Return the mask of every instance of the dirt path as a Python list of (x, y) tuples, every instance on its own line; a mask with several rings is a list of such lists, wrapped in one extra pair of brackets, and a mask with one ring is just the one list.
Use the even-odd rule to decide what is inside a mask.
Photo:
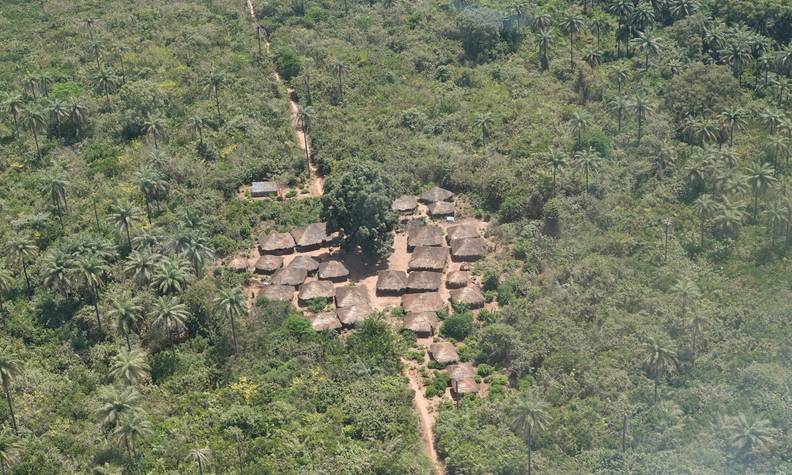
[(414, 392), (414, 406), (419, 416), (422, 440), (426, 452), (429, 456), (434, 468), (435, 474), (440, 475), (445, 474), (445, 469), (438, 456), (434, 446), (434, 435), (433, 430), (434, 420), (434, 416), (429, 410), (430, 406), (430, 402), (425, 398), (422, 386), (421, 377), (416, 368), (409, 362), (403, 359), (402, 362), (404, 368), (403, 375), (408, 378), (410, 387)]

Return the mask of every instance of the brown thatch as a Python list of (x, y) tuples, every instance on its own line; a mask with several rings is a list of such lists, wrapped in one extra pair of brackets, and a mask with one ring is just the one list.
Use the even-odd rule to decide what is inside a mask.
[(246, 272), (248, 269), (247, 258), (243, 256), (235, 256), (228, 265), (231, 270), (239, 272)]
[(298, 228), (291, 231), (292, 236), (298, 249), (301, 250), (307, 250), (319, 248), (325, 243), (328, 238), (326, 226), (326, 223), (314, 223), (302, 228)]
[(346, 280), (349, 275), (349, 270), (339, 261), (332, 260), (321, 263), (319, 267), (318, 274), (319, 279), (326, 280), (330, 280), (336, 282), (342, 282)]
[(440, 227), (433, 225), (427, 225), (425, 226), (418, 226), (409, 228), (408, 233), (407, 248), (411, 253), (415, 247), (422, 246), (442, 246), (444, 243), (444, 235), (443, 231)]
[(470, 308), (478, 308), (483, 307), (486, 300), (483, 294), (478, 287), (472, 286), (468, 286), (463, 288), (450, 291), (450, 299), (453, 304), (458, 305), (464, 305)]
[(467, 286), (469, 281), (469, 273), (465, 271), (452, 271), (447, 274), (446, 281), (446, 287), (450, 289), (461, 288)]
[(336, 306), (340, 308), (359, 305), (365, 305), (369, 304), (369, 298), (367, 289), (363, 286), (359, 286), (357, 287), (340, 287), (336, 289)]
[(453, 203), (443, 201), (432, 203), (427, 206), (428, 214), (432, 217), (438, 217), (453, 216), (455, 211), (455, 207)]
[(275, 285), (288, 285), (294, 287), (301, 285), (305, 280), (307, 276), (305, 269), (287, 267), (278, 270), (273, 276), (271, 282)]
[(451, 242), (451, 255), (454, 260), (475, 260), (485, 256), (487, 247), (486, 242), (483, 238), (470, 238), (466, 239), (458, 239)]
[(425, 293), (406, 294), (402, 296), (402, 306), (406, 312), (439, 312), (445, 308), (445, 304), (439, 294), (435, 292), (423, 292)]
[(299, 255), (301, 256), (295, 256), (293, 260), (289, 263), (287, 267), (294, 268), (300, 268), (305, 269), (308, 274), (311, 275), (317, 271), (319, 267), (319, 262), (311, 256)]
[(408, 278), (407, 291), (410, 292), (419, 292), (436, 291), (439, 289), (442, 275), (440, 272), (418, 271), (410, 273)]
[(473, 363), (460, 363), (458, 364), (452, 365), (446, 368), (452, 380), (459, 380), (467, 378), (474, 378), (476, 374), (476, 371), (472, 364)]
[(291, 301), (294, 293), (294, 286), (278, 285), (268, 285), (262, 287), (259, 295), (269, 300), (280, 301)]
[(444, 188), (435, 187), (423, 193), (419, 197), (420, 201), (427, 203), (433, 203), (441, 201), (446, 201), (451, 199), (454, 197), (454, 193), (448, 190), (442, 189)]
[(403, 195), (393, 201), (391, 208), (394, 211), (401, 213), (408, 214), (414, 211), (417, 207), (417, 197), (410, 195)]
[(455, 346), (448, 342), (438, 342), (430, 344), (430, 353), (432, 358), (439, 363), (444, 365), (457, 362), (459, 358)]
[(377, 293), (381, 295), (401, 295), (406, 290), (407, 282), (407, 276), (406, 272), (402, 271), (387, 270), (379, 272), (376, 287)]
[(262, 182), (253, 182), (251, 185), (251, 197), (259, 197), (272, 196), (277, 195), (278, 191), (278, 185), (273, 181), (266, 181)]
[(326, 281), (310, 281), (301, 285), (297, 300), (301, 303), (306, 303), (311, 300), (320, 298), (333, 299), (335, 295), (335, 288), (332, 282)]
[(403, 326), (407, 329), (415, 332), (418, 337), (424, 338), (432, 336), (440, 325), (440, 322), (435, 312), (411, 312), (404, 317)]
[(289, 254), (294, 251), (295, 243), (293, 237), (288, 233), (272, 233), (259, 237), (259, 247), (262, 254)]
[(448, 255), (448, 249), (441, 247), (427, 247), (423, 246), (415, 248), (415, 249), (409, 262), (409, 269), (411, 270), (442, 271), (446, 266)]
[(255, 267), (255, 272), (262, 274), (271, 274), (281, 268), (283, 263), (283, 259), (281, 256), (267, 255), (262, 255), (257, 261)]
[(478, 386), (474, 378), (470, 377), (456, 380), (452, 380), (451, 386), (452, 394), (456, 397), (466, 394), (475, 394), (479, 392)]
[(356, 306), (345, 307), (337, 309), (337, 315), (342, 324), (346, 327), (354, 326), (370, 317), (375, 311), (368, 305), (354, 305)]
[(312, 328), (316, 331), (334, 330), (343, 327), (335, 312), (321, 312), (308, 318), (310, 319)]
[(447, 233), (447, 239), (449, 243), (455, 240), (461, 239), (465, 239), (481, 237), (476, 226), (471, 224), (461, 224), (459, 225), (449, 226), (446, 231)]

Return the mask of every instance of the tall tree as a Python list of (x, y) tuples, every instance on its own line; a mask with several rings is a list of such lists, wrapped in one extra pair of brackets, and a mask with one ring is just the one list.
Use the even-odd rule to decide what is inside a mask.
[(217, 120), (219, 125), (223, 122), (222, 117), (219, 98), (219, 94), (221, 87), (226, 83), (226, 76), (221, 72), (214, 69), (204, 80), (204, 88), (209, 91), (214, 98), (216, 107)]
[(18, 234), (10, 237), (6, 243), (8, 258), (10, 262), (21, 270), (25, 279), (27, 295), (32, 296), (32, 290), (30, 278), (28, 271), (28, 267), (38, 253), (38, 248), (35, 243), (29, 235)]
[(756, 451), (765, 450), (775, 442), (776, 433), (769, 420), (756, 416), (747, 416), (741, 412), (735, 417), (727, 419), (727, 422), (724, 428), (727, 429), (728, 441), (732, 448), (736, 450), (737, 457), (744, 457)]
[(110, 305), (109, 315), (114, 321), (116, 330), (124, 337), (128, 352), (132, 349), (129, 336), (131, 332), (136, 332), (143, 318), (143, 308), (133, 298), (128, 295), (122, 295), (111, 300)]
[(183, 291), (186, 287), (189, 276), (188, 265), (182, 257), (177, 255), (162, 259), (158, 264), (153, 275), (152, 284), (160, 293), (166, 295), (179, 293)]
[(206, 467), (209, 463), (210, 450), (207, 446), (203, 448), (194, 448), (189, 451), (186, 460), (194, 462), (198, 464), (199, 470), (200, 475), (204, 475)]
[(700, 237), (700, 244), (703, 248), (705, 233), (705, 229), (707, 222), (717, 214), (719, 208), (717, 203), (709, 194), (703, 194), (698, 198), (694, 204), (695, 213), (699, 219)]
[(153, 431), (151, 423), (145, 418), (141, 411), (136, 411), (126, 415), (122, 418), (120, 423), (113, 432), (117, 439), (125, 444), (129, 456), (131, 460), (135, 464), (138, 475), (141, 474), (139, 443), (140, 439), (147, 436)]
[(150, 282), (154, 274), (161, 259), (160, 255), (148, 249), (139, 249), (131, 252), (127, 258), (124, 270), (129, 275), (140, 285), (145, 285)]
[(649, 336), (645, 345), (647, 352), (646, 364), (650, 373), (654, 380), (654, 401), (657, 402), (658, 398), (658, 391), (660, 380), (664, 374), (675, 371), (679, 366), (679, 361), (676, 351), (666, 346), (663, 342), (659, 341)]
[(545, 161), (552, 167), (553, 179), (553, 193), (556, 194), (556, 183), (557, 173), (567, 165), (568, 161), (568, 155), (558, 148), (551, 148), (548, 153), (543, 155)]
[(115, 380), (128, 386), (134, 386), (148, 375), (150, 368), (146, 360), (146, 353), (141, 350), (133, 350), (122, 350), (114, 357), (110, 367), (109, 376)]
[(680, 279), (670, 290), (680, 299), (680, 310), (682, 318), (685, 318), (692, 301), (696, 300), (702, 295), (698, 286), (693, 280), (687, 278)]
[(344, 86), (343, 77), (347, 69), (345, 64), (339, 60), (333, 60), (331, 64), (331, 68), (336, 76), (338, 87), (339, 102), (343, 102), (344, 92)]
[(12, 399), (10, 386), (13, 379), (22, 375), (22, 366), (20, 361), (13, 355), (5, 351), (0, 351), (0, 383), (2, 383), (9, 411), (9, 415), (14, 433), (18, 436), (18, 428)]
[[(43, 194), (50, 199), (54, 207), (59, 211), (68, 211), (67, 195), (66, 188), (69, 183), (65, 171), (59, 167), (54, 167), (43, 174), (40, 183), (40, 188)], [(62, 203), (63, 208), (60, 207)]]
[(141, 394), (133, 387), (129, 386), (124, 387), (114, 386), (110, 386), (102, 389), (99, 396), (100, 405), (96, 412), (100, 419), (100, 425), (104, 431), (111, 431), (118, 427), (124, 417), (139, 410), (139, 405), (142, 398)]
[(38, 105), (30, 105), (24, 112), (22, 117), (21, 124), (24, 128), (31, 132), (33, 136), (36, 149), (37, 158), (41, 159), (42, 156), (39, 144), (38, 135), (40, 131), (46, 128), (46, 116), (43, 110)]
[(734, 135), (737, 130), (742, 130), (747, 125), (746, 116), (746, 112), (740, 107), (731, 106), (724, 109), (718, 116), (722, 124), (728, 132), (729, 138), (729, 146), (733, 146)]
[(132, 248), (131, 227), (139, 222), (142, 214), (142, 211), (135, 205), (129, 201), (118, 201), (111, 207), (111, 211), (107, 219), (112, 224), (125, 233), (128, 247), (131, 251)]
[(753, 220), (756, 221), (758, 213), (758, 202), (760, 196), (776, 183), (775, 170), (770, 164), (766, 163), (752, 162), (746, 169), (747, 180), (751, 188), (753, 203)]
[(642, 130), (643, 124), (646, 119), (647, 115), (654, 111), (655, 106), (643, 92), (635, 96), (631, 104), (631, 108), (637, 119), (637, 142), (639, 146), (642, 138)]
[(77, 259), (73, 270), (91, 295), (98, 327), (101, 332), (102, 328), (101, 316), (99, 308), (100, 290), (104, 283), (105, 274), (109, 272), (109, 268), (103, 260), (94, 254), (87, 254)]
[(0, 312), (4, 312), (4, 307), (5, 297), (7, 293), (11, 290), (14, 283), (13, 276), (9, 270), (0, 262)]
[(241, 287), (236, 287), (232, 289), (224, 289), (220, 290), (218, 296), (214, 301), (217, 310), (226, 318), (230, 321), (232, 332), (232, 336), (234, 348), (234, 353), (238, 354), (237, 332), (236, 325), (236, 319), (247, 313), (247, 306), (245, 296)]
[(158, 149), (158, 142), (164, 137), (166, 128), (165, 118), (158, 114), (149, 114), (143, 124), (143, 129), (147, 135), (153, 139), (155, 147), (155, 149)]
[(536, 43), (539, 50), (540, 64), (541, 70), (546, 71), (549, 67), (549, 52), (551, 49), (555, 39), (555, 37), (549, 29), (545, 28), (539, 30), (535, 35)]
[(570, 68), (574, 68), (574, 48), (576, 35), (584, 29), (585, 23), (583, 16), (575, 9), (570, 8), (563, 12), (560, 17), (558, 26), (561, 31), (568, 36), (570, 47)]
[(5, 99), (3, 103), (4, 106), (13, 119), (14, 125), (14, 133), (15, 137), (18, 136), (19, 122), (20, 115), (24, 112), (22, 108), (24, 104), (22, 96), (18, 94), (9, 94)]
[(527, 471), (528, 475), (532, 475), (532, 455), (533, 437), (537, 432), (545, 429), (550, 422), (550, 417), (547, 411), (548, 405), (534, 393), (526, 391), (513, 400), (509, 409), (509, 413), (511, 420), (510, 425), (513, 431), (514, 431), (525, 439), (528, 449), (528, 467)]
[(172, 296), (166, 297), (159, 297), (154, 301), (153, 308), (153, 320), (152, 325), (157, 328), (166, 333), (170, 342), (172, 352), (175, 357), (175, 341), (177, 333), (186, 329), (186, 322), (190, 316), (187, 307), (176, 298)]
[(206, 126), (206, 121), (202, 116), (198, 115), (192, 115), (188, 120), (187, 125), (188, 129), (192, 132), (198, 135), (199, 139), (199, 144), (203, 146), (204, 142), (203, 131)]
[(590, 174), (597, 170), (602, 159), (595, 149), (590, 147), (584, 150), (581, 150), (575, 153), (574, 158), (576, 166), (584, 173), (585, 183), (585, 191), (587, 195), (589, 192), (589, 178)]
[(103, 68), (93, 75), (92, 79), (96, 88), (102, 91), (102, 92), (105, 97), (107, 106), (109, 110), (112, 110), (112, 103), (110, 97), (110, 91), (117, 85), (117, 77), (110, 71)]
[(58, 291), (65, 299), (71, 286), (71, 275), (73, 271), (74, 263), (75, 259), (73, 255), (60, 247), (57, 247), (48, 253), (42, 265), (43, 282), (46, 288)]
[(491, 112), (485, 112), (477, 115), (474, 120), (474, 125), (481, 130), (482, 138), (482, 143), (486, 147), (491, 130), (492, 126), (493, 128), (494, 120)]
[(660, 42), (651, 31), (644, 31), (639, 33), (639, 36), (631, 40), (632, 45), (641, 53), (643, 54), (645, 59), (644, 70), (648, 72), (650, 56), (655, 56), (659, 54), (661, 50)]
[(630, 105), (630, 103), (626, 97), (622, 95), (617, 95), (612, 99), (608, 102), (608, 106), (612, 111), (616, 113), (617, 117), (618, 129), (619, 134), (622, 130), (623, 122), (623, 116), (625, 111)]

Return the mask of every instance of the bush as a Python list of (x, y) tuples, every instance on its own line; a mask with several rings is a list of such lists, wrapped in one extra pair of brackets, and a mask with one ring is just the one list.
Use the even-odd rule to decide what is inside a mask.
[(459, 341), (463, 340), (473, 332), (473, 316), (468, 312), (465, 313), (455, 314), (444, 321), (441, 330), (441, 334), (445, 337), (452, 338)]
[(299, 75), (301, 68), (301, 62), (296, 52), (291, 48), (283, 45), (276, 50), (274, 59), (277, 70), (283, 79), (287, 81)]

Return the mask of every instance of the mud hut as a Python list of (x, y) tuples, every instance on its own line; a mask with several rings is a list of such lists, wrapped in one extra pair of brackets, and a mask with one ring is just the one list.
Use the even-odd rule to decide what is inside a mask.
[(277, 270), (272, 278), (271, 283), (274, 285), (285, 285), (295, 287), (295, 288), (303, 283), (308, 275), (305, 269), (287, 267)]
[(452, 380), (451, 384), (452, 396), (456, 399), (466, 394), (475, 394), (479, 392), (478, 386), (473, 377), (467, 377), (469, 378), (456, 379)]
[(455, 196), (453, 192), (439, 187), (435, 187), (423, 193), (419, 196), (420, 201), (428, 204), (437, 202), (442, 201), (447, 201), (451, 199)]
[(408, 277), (407, 292), (431, 292), (436, 291), (439, 289), (441, 281), (442, 273), (438, 272), (422, 271), (416, 271), (410, 273)]
[(248, 269), (247, 258), (244, 256), (237, 256), (232, 259), (228, 265), (228, 268), (236, 272), (246, 272)]
[(447, 248), (439, 247), (427, 247), (424, 246), (415, 248), (408, 265), (410, 271), (442, 271), (445, 267), (447, 262), (448, 254)]
[(369, 298), (367, 289), (363, 286), (359, 286), (357, 287), (341, 287), (337, 288), (335, 294), (336, 306), (340, 308), (361, 305), (369, 305)]
[(469, 273), (465, 271), (452, 271), (447, 274), (446, 281), (446, 288), (451, 289), (455, 289), (464, 287), (468, 285), (469, 279)]
[(427, 338), (433, 336), (440, 325), (440, 322), (435, 312), (411, 312), (404, 317), (403, 324), (404, 328), (412, 331), (420, 338)]
[(325, 299), (332, 300), (335, 295), (335, 288), (332, 282), (326, 281), (310, 281), (301, 285), (298, 297), (298, 302), (301, 304), (306, 304), (315, 299)]
[(457, 362), (459, 358), (455, 346), (448, 342), (439, 342), (430, 344), (430, 356), (437, 362), (444, 365)]
[(408, 280), (406, 272), (402, 271), (389, 270), (379, 271), (376, 287), (376, 291), (378, 295), (400, 295), (405, 292)]
[(335, 282), (342, 282), (346, 280), (349, 275), (349, 270), (339, 261), (332, 260), (321, 263), (318, 270), (318, 278), (324, 280), (329, 280)]
[(309, 317), (313, 330), (317, 331), (334, 330), (343, 327), (335, 312), (321, 312), (313, 316)]
[(281, 256), (269, 255), (262, 255), (257, 261), (255, 265), (255, 272), (259, 274), (271, 274), (281, 268), (283, 263), (283, 259)]
[(294, 240), (296, 246), (299, 251), (306, 251), (318, 249), (325, 243), (328, 238), (326, 226), (326, 223), (313, 223), (305, 227), (292, 230), (291, 235)]
[(471, 224), (461, 224), (459, 225), (449, 226), (446, 231), (447, 233), (447, 239), (449, 244), (456, 240), (461, 239), (477, 238), (481, 236), (480, 235), (476, 226)]
[(251, 187), (251, 197), (258, 197), (277, 196), (278, 192), (278, 185), (273, 181), (264, 181), (260, 182), (252, 182)]
[(299, 255), (301, 256), (295, 256), (293, 260), (289, 263), (287, 267), (294, 268), (300, 268), (305, 269), (308, 275), (312, 275), (318, 271), (319, 267), (319, 262), (311, 256)]
[(446, 368), (452, 380), (459, 380), (467, 378), (474, 378), (476, 375), (476, 371), (472, 364), (473, 363), (458, 363), (460, 364), (451, 365)]
[(259, 249), (262, 254), (272, 254), (276, 255), (289, 254), (294, 251), (295, 243), (293, 237), (288, 233), (270, 233), (259, 238)]
[(472, 309), (483, 307), (486, 301), (484, 295), (478, 287), (472, 286), (468, 286), (463, 288), (450, 291), (450, 299), (453, 304), (458, 305), (464, 305)]
[(486, 241), (482, 238), (470, 238), (466, 239), (458, 239), (451, 242), (451, 252), (452, 258), (456, 261), (469, 261), (476, 260), (486, 255)]
[(443, 231), (439, 226), (433, 225), (428, 225), (424, 226), (416, 226), (408, 229), (407, 250), (411, 253), (416, 247), (423, 246), (442, 246), (444, 243), (444, 235)]
[(414, 312), (439, 312), (445, 308), (445, 304), (440, 296), (437, 292), (424, 292), (422, 293), (406, 294), (402, 296), (402, 306), (407, 313)]
[(337, 311), (338, 318), (345, 327), (352, 327), (369, 318), (375, 311), (368, 305), (356, 305), (348, 307), (338, 308)]
[(291, 301), (295, 290), (293, 286), (281, 285), (267, 285), (261, 287), (260, 296), (266, 298), (267, 300), (280, 301)]
[(438, 218), (450, 216), (453, 216), (455, 212), (455, 208), (454, 204), (446, 201), (441, 201), (429, 204), (427, 208), (429, 215), (433, 218)]
[(401, 214), (410, 214), (414, 212), (417, 207), (417, 197), (410, 195), (403, 195), (392, 202), (391, 208), (392, 210)]

